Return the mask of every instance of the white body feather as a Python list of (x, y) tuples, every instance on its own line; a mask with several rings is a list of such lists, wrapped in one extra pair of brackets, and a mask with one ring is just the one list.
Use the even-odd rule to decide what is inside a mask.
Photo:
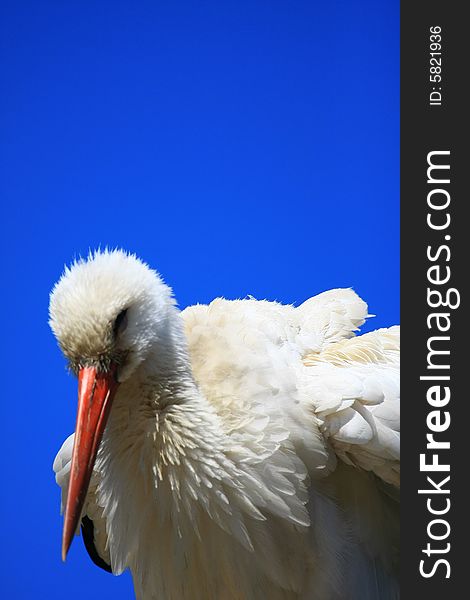
[[(298, 308), (256, 300), (230, 301), (218, 299), (207, 306), (191, 306), (181, 313), (169, 306), (165, 355), (151, 352), (119, 388), (104, 435), (84, 511), (95, 523), (95, 546), (116, 574), (131, 568), (137, 598), (144, 600), (249, 600), (253, 599), (384, 600), (398, 597), (396, 566), (398, 524), (394, 491), (399, 484), (399, 331), (397, 327), (353, 337), (367, 315), (367, 305), (350, 290), (332, 290), (309, 300)], [(72, 447), (72, 435), (61, 449), (53, 466), (59, 483), (66, 494)]]

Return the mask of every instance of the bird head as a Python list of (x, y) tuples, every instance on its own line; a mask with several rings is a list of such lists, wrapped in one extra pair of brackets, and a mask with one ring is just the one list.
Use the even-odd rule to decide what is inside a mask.
[[(158, 274), (134, 256), (119, 250), (97, 252), (67, 268), (53, 289), (50, 299), (50, 326), (71, 368), (78, 375), (78, 408), (68, 496), (65, 510), (62, 553), (64, 560), (79, 522), (99, 446), (116, 392), (120, 384), (129, 379), (159, 342), (168, 334), (169, 315), (174, 306), (171, 290), (162, 281)], [(166, 344), (161, 343), (163, 352)]]
[(105, 372), (114, 367), (116, 379), (121, 383), (129, 378), (164, 332), (169, 309), (174, 303), (170, 288), (163, 283), (159, 275), (136, 257), (119, 250), (98, 252), (90, 255), (87, 260), (76, 261), (70, 268), (66, 268), (62, 276), (53, 288), (50, 299), (50, 326), (72, 370), (78, 374), (83, 367), (93, 367), (100, 372)]

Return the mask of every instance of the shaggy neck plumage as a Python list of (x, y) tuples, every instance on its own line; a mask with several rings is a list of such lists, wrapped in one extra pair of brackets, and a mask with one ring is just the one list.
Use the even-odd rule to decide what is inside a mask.
[[(232, 597), (258, 597), (249, 589), (243, 590), (242, 575), (257, 568), (256, 578), (266, 578), (260, 587), (272, 596), (278, 584), (284, 589), (292, 587), (292, 571), (299, 582), (303, 575), (303, 566), (277, 564), (275, 577), (271, 573), (276, 542), (262, 526), (268, 512), (272, 523), (276, 521), (284, 544), (299, 551), (299, 528), (306, 528), (309, 522), (306, 510), (305, 474), (293, 453), (283, 453), (279, 442), (285, 435), (277, 428), (267, 429), (268, 419), (264, 418), (250, 429), (248, 420), (243, 431), (232, 433), (231, 444), (227, 448), (227, 437), (219, 417), (198, 388), (193, 378), (180, 315), (175, 310), (156, 347), (151, 350), (147, 359), (120, 389), (115, 399), (97, 462), (102, 477), (97, 492), (97, 503), (103, 507), (112, 569), (117, 574), (129, 566), (133, 574), (138, 598), (180, 600), (224, 597), (227, 588), (235, 591)], [(269, 455), (274, 469), (264, 469), (262, 459)], [(210, 550), (201, 540), (210, 541)], [(275, 487), (273, 493), (267, 480)]]
[[(177, 449), (181, 451), (180, 461), (188, 454), (184, 450), (187, 440), (198, 438), (199, 449), (205, 447), (204, 439), (211, 438), (212, 443), (220, 437), (220, 424), (217, 416), (198, 388), (193, 377), (181, 315), (175, 307), (171, 306), (165, 321), (160, 323), (156, 340), (145, 359), (133, 375), (121, 385), (115, 399), (105, 437), (105, 442), (116, 434), (131, 439), (136, 448), (140, 444), (151, 455), (151, 459), (158, 461), (160, 453), (165, 463), (165, 453), (169, 447), (174, 459), (178, 460)], [(153, 443), (150, 447), (147, 442), (149, 436)]]
[[(119, 572), (132, 561), (142, 540), (147, 537), (149, 528), (155, 528), (155, 534), (170, 523), (176, 534), (203, 507), (208, 508), (207, 491), (215, 486), (211, 481), (216, 475), (218, 479), (228, 463), (222, 450), (222, 434), (218, 418), (198, 389), (192, 375), (181, 318), (176, 309), (172, 309), (167, 325), (158, 337), (158, 342), (138, 369), (120, 388), (116, 396), (100, 450), (98, 466), (103, 475), (98, 495), (108, 521), (111, 562), (114, 571)], [(128, 485), (129, 480), (133, 482), (131, 490)], [(205, 483), (201, 487), (201, 476)], [(154, 502), (148, 502), (153, 495)]]

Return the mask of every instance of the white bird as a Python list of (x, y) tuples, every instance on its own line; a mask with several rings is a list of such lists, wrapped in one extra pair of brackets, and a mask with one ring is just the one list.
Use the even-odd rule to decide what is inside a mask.
[(78, 375), (78, 411), (75, 435), (68, 438), (53, 463), (57, 481), (62, 488), (64, 515), (63, 559), (81, 522), (86, 547), (95, 562), (118, 575), (128, 568), (132, 573), (136, 597), (145, 600), (307, 600), (383, 600), (397, 598), (399, 447), (399, 327), (393, 327), (354, 337), (367, 316), (367, 305), (350, 289), (335, 289), (311, 298), (297, 308), (267, 301), (218, 299), (178, 311), (171, 291), (158, 274), (134, 256), (121, 251), (103, 251), (68, 267), (50, 294), (50, 325), (73, 372)]

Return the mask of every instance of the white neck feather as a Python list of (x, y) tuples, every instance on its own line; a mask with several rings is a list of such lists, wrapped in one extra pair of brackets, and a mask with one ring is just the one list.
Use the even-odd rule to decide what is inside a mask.
[[(303, 469), (294, 463), (296, 455), (279, 450), (279, 430), (259, 444), (259, 430), (253, 432), (254, 443), (235, 450), (233, 438), (227, 448), (227, 436), (217, 414), (199, 390), (193, 378), (180, 315), (174, 308), (169, 319), (165, 345), (160, 341), (134, 375), (122, 385), (116, 396), (96, 465), (102, 474), (97, 498), (106, 518), (111, 562), (114, 573), (130, 567), (133, 573), (138, 598), (172, 598), (170, 591), (178, 591), (177, 599), (222, 598), (240, 597), (241, 574), (256, 568), (256, 578), (265, 578), (264, 593), (271, 588), (274, 599), (279, 584), (292, 586), (292, 576), (301, 580), (304, 567), (292, 564), (278, 565), (273, 572), (272, 556), (279, 541), (268, 536), (261, 526), (266, 517), (262, 510), (270, 513), (271, 523), (278, 522), (284, 546), (292, 543), (292, 557), (299, 549), (299, 528), (308, 526)], [(255, 452), (271, 453), (273, 472), (265, 471)], [(270, 489), (273, 483), (287, 490), (284, 498)], [(257, 598), (248, 588), (241, 597)], [(228, 588), (234, 589), (233, 596), (226, 593)]]

